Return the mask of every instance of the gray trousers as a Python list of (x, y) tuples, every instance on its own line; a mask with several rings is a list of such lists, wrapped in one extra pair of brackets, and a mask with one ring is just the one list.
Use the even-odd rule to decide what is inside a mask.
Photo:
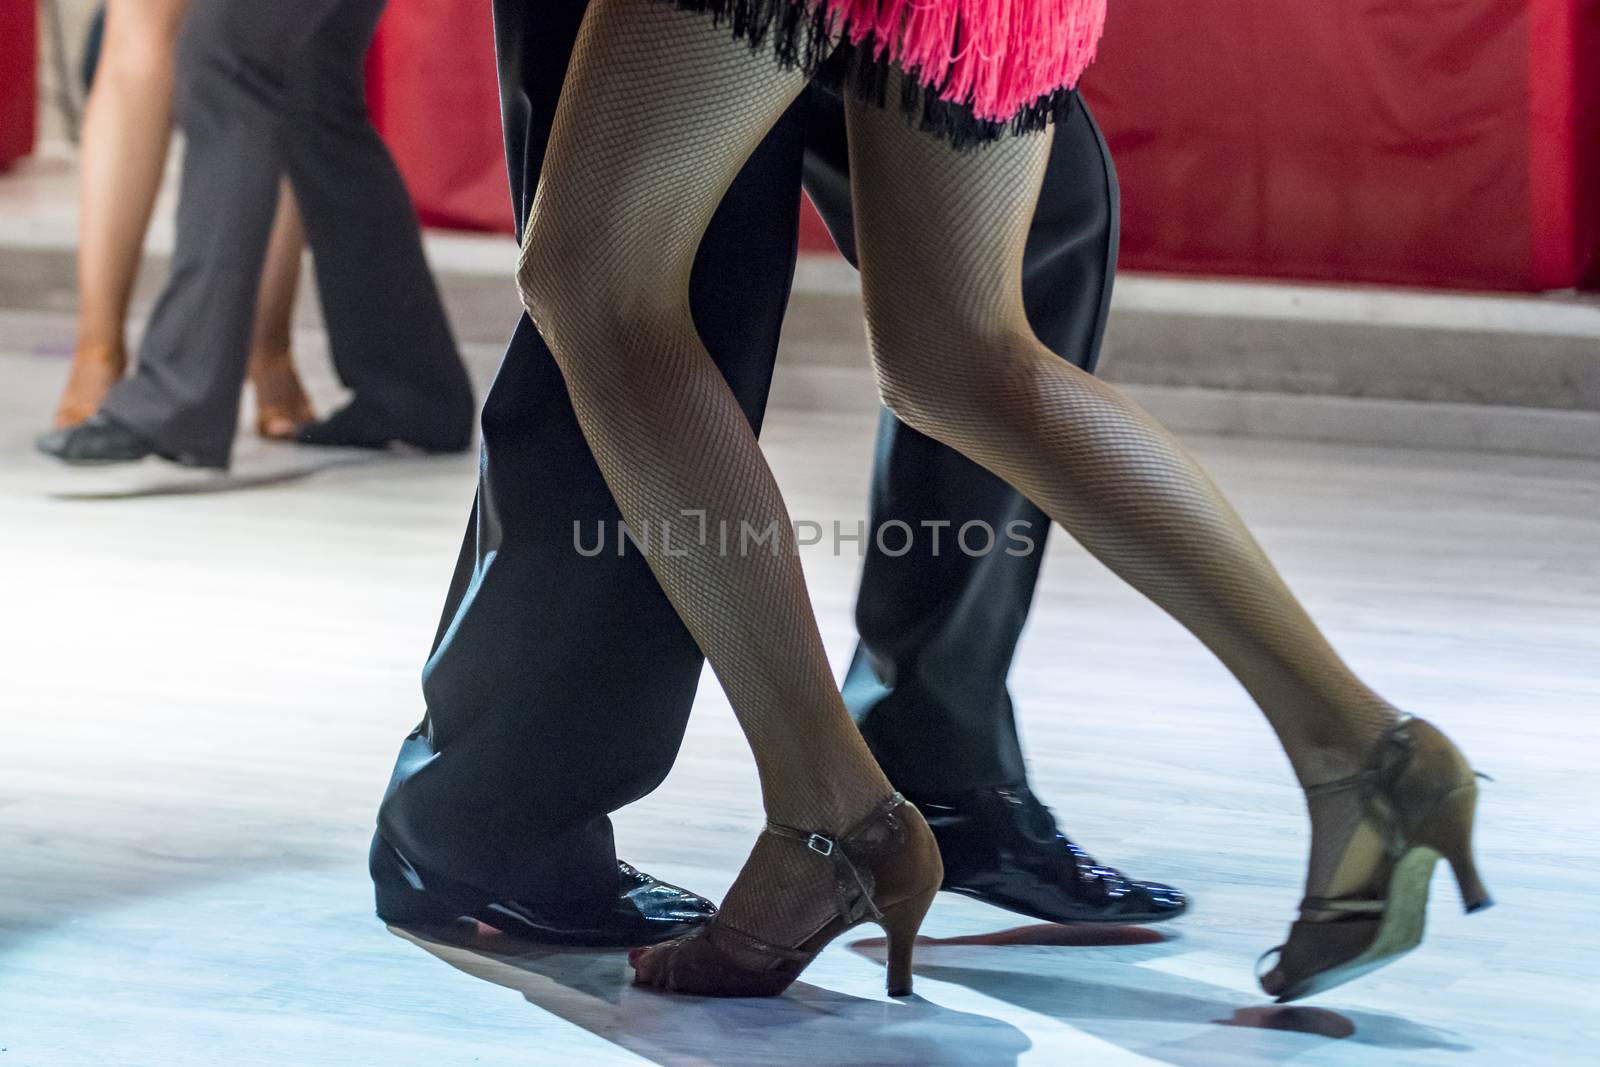
[(423, 256), (417, 219), (400, 176), (366, 112), (363, 63), (385, 0), (194, 0), (179, 47), (176, 110), (186, 141), (172, 274), (147, 326), (134, 374), (111, 391), (103, 410), (150, 440), (160, 451), (204, 466), (226, 467), (235, 435), (257, 292), (282, 176), (287, 174), (303, 215), (336, 372), (363, 421), (418, 445), (460, 449), (470, 440), (475, 403), (434, 283)]

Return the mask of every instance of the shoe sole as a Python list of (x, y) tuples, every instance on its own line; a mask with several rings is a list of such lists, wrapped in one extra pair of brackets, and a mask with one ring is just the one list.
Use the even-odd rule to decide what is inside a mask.
[[(1416, 847), (1407, 852), (1396, 864), (1389, 883), (1388, 901), (1376, 935), (1368, 948), (1348, 962), (1311, 976), (1281, 993), (1276, 999), (1276, 1003), (1288, 1003), (1333, 989), (1395, 962), (1419, 946), (1424, 937), (1432, 878), (1442, 854), (1432, 848)], [(1469, 915), (1492, 907), (1493, 901), (1486, 899), (1465, 905)]]

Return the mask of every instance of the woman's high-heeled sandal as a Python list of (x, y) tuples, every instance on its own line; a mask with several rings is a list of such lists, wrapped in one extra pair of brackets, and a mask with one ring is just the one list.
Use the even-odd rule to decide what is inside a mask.
[(773, 996), (783, 993), (829, 943), (849, 929), (868, 922), (878, 923), (886, 933), (888, 953), (887, 988), (890, 996), (906, 996), (912, 992), (912, 957), (916, 934), (942, 882), (943, 869), (935, 839), (918, 810), (897, 793), (845, 834), (836, 838), (769, 822), (764, 833), (792, 841), (834, 867), (836, 915), (796, 947), (777, 946), (739, 930), (718, 917), (687, 936), (659, 946), (636, 950), (629, 957), (636, 970), (636, 983), (682, 993), (711, 996)]
[(1415, 948), (1423, 937), (1430, 882), (1436, 863), (1442, 858), (1451, 864), (1467, 913), (1484, 910), (1494, 903), (1477, 872), (1472, 845), (1478, 777), (1459, 750), (1435, 727), (1423, 720), (1406, 717), (1393, 727), (1380, 744), (1368, 769), (1354, 776), (1307, 789), (1308, 800), (1357, 790), (1367, 825), (1382, 828), (1384, 856), (1364, 892), (1333, 897), (1309, 896), (1301, 902), (1301, 918), (1292, 925), (1288, 942), (1262, 956), (1262, 961), (1277, 953), (1276, 965), (1260, 977), (1261, 987), (1281, 1004), (1326, 991), (1388, 964)]
[(74, 355), (67, 380), (52, 422), (52, 429), (68, 429), (79, 425), (97, 412), (111, 389), (124, 375), (127, 361), (126, 350), (120, 345), (88, 345), (77, 349)]

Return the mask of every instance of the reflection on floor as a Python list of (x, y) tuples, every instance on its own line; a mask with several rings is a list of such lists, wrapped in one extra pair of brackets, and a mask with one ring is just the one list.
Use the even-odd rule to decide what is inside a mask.
[[(1077, 837), (1107, 860), (1191, 890), (1194, 914), (1161, 930), (1081, 930), (1032, 925), (964, 898), (940, 899), (918, 958), (918, 997), (898, 1004), (882, 996), (882, 945), (874, 930), (841, 939), (788, 997), (762, 1003), (680, 1000), (631, 989), (620, 953), (546, 951), (480, 930), (390, 931), (372, 917), (362, 858), (392, 751), (419, 713), (417, 679), (473, 488), (472, 458), (340, 460), (247, 441), (230, 491), (68, 500), (169, 486), (170, 472), (146, 472), (120, 486), (67, 476), (27, 453), (60, 378), (59, 345), (14, 342), (64, 335), (60, 316), (0, 313), (0, 586), (5, 596), (4, 768), (0, 788), (0, 1063), (25, 1065), (490, 1064), (1551, 1064), (1586, 1059), (1600, 1034), (1591, 984), (1593, 933), (1600, 924), (1600, 844), (1592, 831), (1594, 757), (1600, 753), (1600, 463), (1199, 438), (1194, 442), (1337, 643), (1372, 681), (1404, 706), (1444, 722), (1489, 772), (1482, 860), (1501, 907), (1467, 921), (1441, 877), (1427, 946), (1404, 962), (1302, 1007), (1269, 1008), (1251, 983), (1252, 960), (1281, 937), (1299, 889), (1304, 829), (1285, 763), (1239, 691), (1191, 639), (1058, 537), (1014, 679), (1035, 785)], [(705, 684), (679, 767), (662, 790), (618, 819), (623, 855), (647, 869), (714, 895), (726, 886), (759, 826), (751, 766), (719, 691)], [(798, 517), (852, 524), (863, 512), (870, 418), (778, 410), (765, 441)], [(805, 560), (832, 656), (848, 656), (856, 554), (823, 543)], [(301, 348), (323, 406), (332, 398), (314, 337)], [(495, 353), (475, 352), (481, 377)]]

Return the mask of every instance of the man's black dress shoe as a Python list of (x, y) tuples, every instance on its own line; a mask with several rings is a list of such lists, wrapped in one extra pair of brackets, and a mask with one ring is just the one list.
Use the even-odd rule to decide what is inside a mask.
[(423, 435), (401, 432), (353, 403), (323, 419), (309, 423), (297, 430), (295, 440), (301, 444), (326, 447), (343, 447), (384, 450), (398, 444), (430, 453), (451, 453), (463, 451), (471, 444), (470, 426), (464, 434), (446, 435)]
[[(38, 437), (34, 443), (39, 451), (73, 465), (104, 465), (136, 462), (158, 453), (154, 445), (131, 429), (102, 413), (97, 413), (77, 426), (51, 431)], [(178, 463), (182, 459), (162, 456)]]
[(393, 925), (445, 925), (469, 917), (509, 934), (539, 943), (599, 947), (631, 947), (655, 944), (686, 934), (717, 914), (715, 904), (679, 887), (664, 883), (619, 861), (617, 895), (591, 904), (536, 904), (501, 898), (417, 867), (396, 850), (379, 834), (374, 835), (369, 856), (369, 869), (374, 882), (377, 915)]
[(1129, 879), (1118, 870), (1104, 866), (1059, 831), (1052, 813), (1032, 794), (1025, 782), (941, 797), (910, 797), (925, 817), (940, 846), (945, 869), (944, 890), (970, 896), (1006, 910), (1056, 923), (1148, 924), (1173, 918), (1185, 912), (1188, 902), (1183, 892), (1165, 885)]

